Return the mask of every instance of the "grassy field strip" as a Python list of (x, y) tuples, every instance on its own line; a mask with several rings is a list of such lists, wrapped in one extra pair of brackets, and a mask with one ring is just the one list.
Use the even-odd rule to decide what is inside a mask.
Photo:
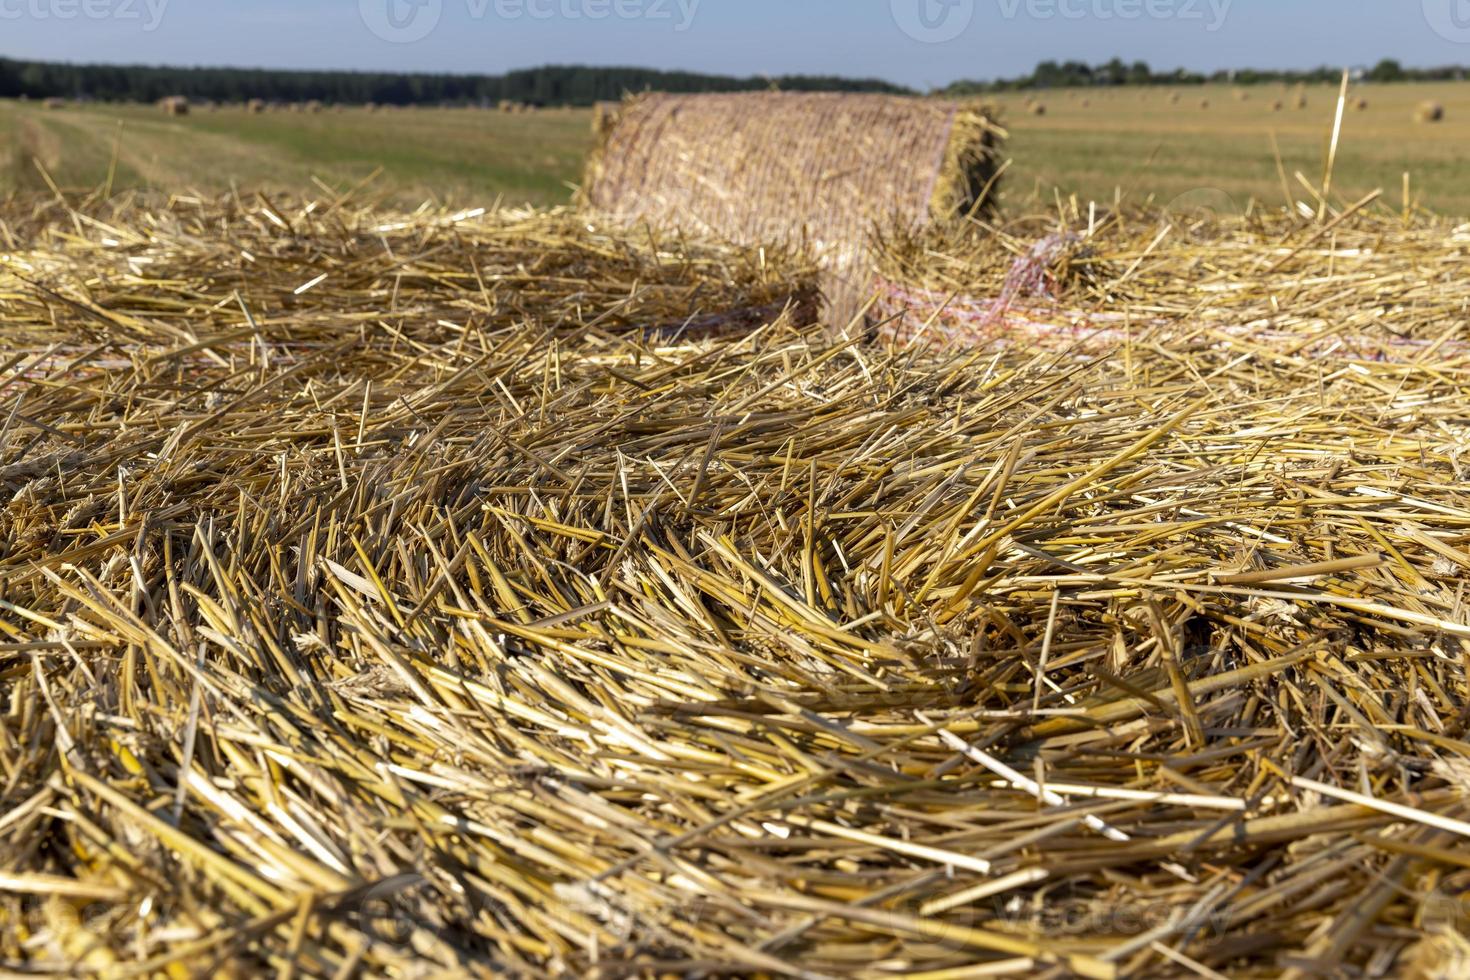
[[(42, 186), (29, 157), (38, 155), (59, 183), (70, 188), (92, 188), (104, 182), (118, 135), (118, 187), (192, 188), (206, 193), (237, 185), (300, 190), (314, 176), (330, 184), (351, 185), (382, 167), (378, 189), (392, 203), (411, 206), (428, 199), (452, 205), (564, 203), (592, 144), (588, 112), (551, 110), (519, 116), (464, 108), (249, 114), (238, 108), (196, 112), (182, 119), (166, 119), (153, 107), (91, 105), (48, 111), (36, 103), (0, 102), (0, 191)], [(1119, 192), (1133, 201), (1166, 204), (1185, 195), (1191, 205), (1244, 208), (1252, 198), (1275, 205), (1283, 201), (1283, 175), (1293, 197), (1310, 197), (1296, 173), (1318, 184), (1337, 96), (1336, 89), (1307, 89), (1305, 109), (1297, 109), (1295, 91), (1275, 86), (1206, 88), (1007, 93), (990, 97), (1001, 109), (1012, 136), (1007, 152), (1014, 159), (1003, 195), (1014, 202), (1062, 194), (1109, 202)], [(1402, 207), (1404, 172), (1411, 173), (1411, 196), (1429, 210), (1470, 215), (1470, 185), (1462, 179), (1470, 164), (1470, 84), (1367, 86), (1353, 92), (1369, 104), (1347, 115), (1334, 187), (1347, 200), (1382, 187), (1384, 206)], [(1446, 106), (1446, 121), (1430, 126), (1413, 121), (1415, 106), (1430, 99)]]

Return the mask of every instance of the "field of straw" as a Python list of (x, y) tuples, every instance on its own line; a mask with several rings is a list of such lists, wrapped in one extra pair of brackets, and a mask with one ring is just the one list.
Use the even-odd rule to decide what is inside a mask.
[[(893, 242), (884, 275), (917, 295), (868, 333), (813, 324), (810, 270), (799, 257), (602, 227), (563, 212), (378, 212), (342, 198), (291, 202), (245, 196), (10, 203), (0, 229), (0, 969), (30, 975), (791, 977), (1464, 976), (1470, 968), (1470, 713), (1467, 709), (1470, 416), (1464, 229), (1363, 208), (1318, 218), (1270, 214), (1219, 227), (1165, 216), (1065, 214), (1007, 224), (985, 242)], [(1013, 282), (1054, 316), (1117, 314), (1108, 346), (895, 343), (894, 318), (931, 301), (915, 333), (930, 329), (961, 294), (1002, 296)]]

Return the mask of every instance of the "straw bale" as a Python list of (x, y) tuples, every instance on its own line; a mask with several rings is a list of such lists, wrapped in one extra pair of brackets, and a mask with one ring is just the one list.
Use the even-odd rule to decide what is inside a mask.
[(1445, 119), (1446, 112), (1444, 105), (1431, 99), (1420, 103), (1416, 108), (1414, 117), (1416, 122), (1423, 123), (1438, 123)]
[(190, 100), (184, 96), (170, 96), (159, 100), (158, 105), (168, 116), (184, 116), (189, 114), (190, 108)]
[(626, 102), (590, 159), (583, 187), (584, 202), (596, 212), (663, 225), (673, 221), (697, 233), (747, 244), (766, 242), (802, 245), (811, 249), (828, 273), (827, 290), (838, 322), (855, 314), (871, 272), (869, 232), (878, 223), (918, 228), (991, 207), (1003, 132), (983, 108), (958, 102), (870, 95), (766, 93), (725, 95), (647, 95)]
[[(587, 226), (585, 215), (380, 213), (346, 200), (270, 201), (244, 194), (219, 201), (18, 202), (0, 277), (8, 351), (0, 395), (0, 957), (26, 976), (1082, 976), (1463, 976), (1467, 798), (1467, 405), (1470, 359), (1348, 363), (1165, 336), (1096, 356), (866, 346), (780, 318), (744, 336), (672, 339), (606, 329), (737, 301), (785, 268), (779, 256)], [(1161, 305), (1198, 301), (1167, 281), (1194, 278), (1291, 317), (1370, 317), (1463, 330), (1464, 294), (1439, 295), (1464, 258), (1368, 219), (1341, 241), (1287, 224), (1156, 263), (1139, 233), (1074, 252), (1081, 289), (1158, 290)], [(1344, 261), (1371, 243), (1391, 273)]]

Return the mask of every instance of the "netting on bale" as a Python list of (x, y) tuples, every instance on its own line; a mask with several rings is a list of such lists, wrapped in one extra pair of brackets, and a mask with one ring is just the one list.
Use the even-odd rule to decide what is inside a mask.
[(820, 263), (835, 323), (856, 313), (869, 286), (873, 263), (871, 233), (875, 225), (916, 230), (988, 209), (999, 174), (998, 152), (1006, 133), (985, 108), (969, 103), (878, 95), (770, 93), (643, 96), (631, 100), (604, 126), (602, 142), (590, 159), (583, 189), (584, 204), (621, 220), (646, 221), (745, 244), (776, 243), (808, 247)]

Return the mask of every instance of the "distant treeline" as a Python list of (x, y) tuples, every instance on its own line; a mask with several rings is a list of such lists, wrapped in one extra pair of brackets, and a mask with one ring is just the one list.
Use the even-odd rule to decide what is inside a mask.
[(0, 97), (80, 98), (104, 101), (152, 102), (176, 94), (193, 99), (232, 102), (248, 100), (400, 105), (417, 104), (491, 104), (507, 101), (544, 106), (590, 105), (599, 100), (617, 100), (627, 93), (651, 90), (674, 92), (726, 92), (751, 90), (905, 92), (904, 88), (879, 80), (825, 76), (731, 77), (619, 67), (549, 66), (494, 75), (417, 74), (218, 68), (185, 68), (48, 63), (0, 59)]
[[(1040, 63), (1032, 74), (1018, 78), (987, 81), (959, 81), (944, 89), (945, 94), (962, 95), (986, 92), (1056, 88), (1167, 85), (1202, 85), (1212, 83), (1229, 83), (1243, 85), (1278, 83), (1297, 84), (1337, 83), (1343, 69), (1326, 66), (1308, 70), (1225, 70), (1204, 74), (1180, 69), (1168, 72), (1156, 72), (1144, 61), (1128, 63), (1116, 58), (1104, 64), (1092, 66), (1076, 61)], [(1364, 80), (1373, 82), (1438, 81), (1461, 80), (1467, 75), (1465, 67), (1407, 68), (1396, 60), (1386, 59), (1371, 68), (1364, 68), (1355, 73)]]
[[(629, 67), (548, 66), (489, 75), (130, 66), (37, 62), (0, 58), (0, 98), (77, 98), (104, 101), (154, 102), (169, 95), (231, 103), (257, 98), (269, 102), (377, 103), (386, 105), (491, 104), (507, 101), (543, 106), (586, 105), (646, 90), (673, 92), (727, 92), (760, 90), (912, 93), (910, 89), (881, 80), (825, 76), (735, 77)], [(1303, 71), (1250, 69), (1203, 74), (1184, 70), (1156, 72), (1146, 62), (1114, 60), (1095, 66), (1076, 61), (1044, 61), (1030, 74), (1019, 78), (955, 82), (941, 91), (948, 95), (1049, 88), (1204, 84), (1325, 83), (1338, 81), (1342, 69), (1326, 67)], [(1465, 67), (1407, 68), (1391, 58), (1358, 73), (1365, 80), (1379, 82), (1458, 80), (1465, 77)]]

